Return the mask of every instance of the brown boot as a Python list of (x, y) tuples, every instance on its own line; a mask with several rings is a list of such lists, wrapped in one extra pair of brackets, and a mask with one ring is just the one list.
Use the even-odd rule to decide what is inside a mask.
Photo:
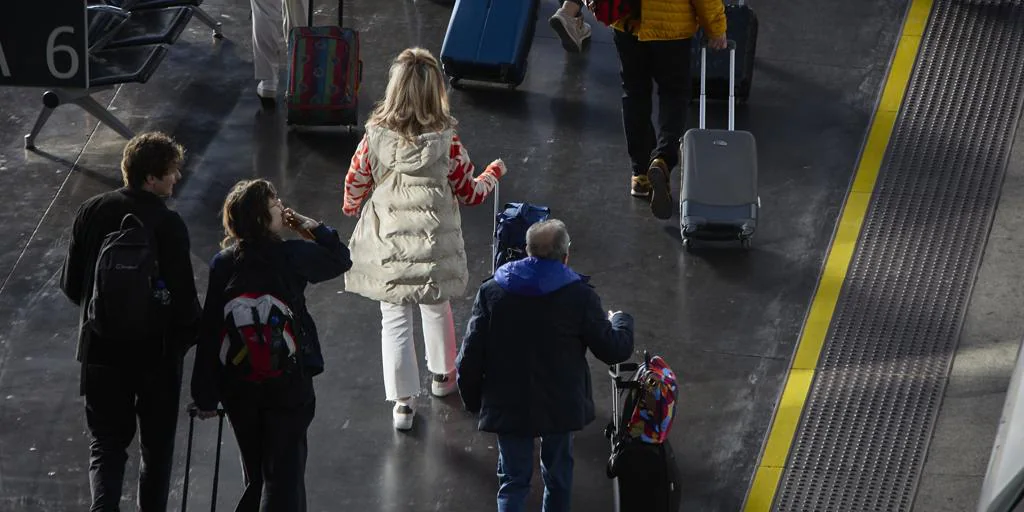
[(671, 187), (669, 181), (669, 176), (670, 170), (664, 160), (660, 158), (656, 158), (651, 161), (647, 174), (651, 189), (651, 211), (656, 218), (663, 219), (670, 219), (672, 212), (672, 206)]
[(646, 175), (633, 175), (631, 181), (631, 194), (633, 197), (644, 198), (649, 198), (651, 191), (650, 181)]

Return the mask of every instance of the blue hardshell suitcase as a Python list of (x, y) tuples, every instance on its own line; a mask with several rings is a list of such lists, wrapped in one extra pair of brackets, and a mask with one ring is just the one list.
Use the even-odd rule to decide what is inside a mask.
[(522, 83), (525, 78), (528, 55), (532, 45), (539, 5), (539, 0), (456, 0), (441, 50), (440, 59), (445, 73), (454, 88), (461, 79), (505, 84), (514, 87)]
[(758, 190), (758, 162), (755, 138), (749, 131), (735, 130), (735, 67), (736, 43), (730, 39), (729, 44), (730, 82), (728, 130), (705, 128), (706, 100), (705, 76), (707, 48), (701, 50), (701, 68), (700, 121), (699, 128), (690, 129), (684, 134), (681, 145), (682, 184), (680, 198), (681, 237), (687, 249), (692, 248), (692, 239), (719, 240), (737, 240), (747, 249), (757, 227), (760, 205)]

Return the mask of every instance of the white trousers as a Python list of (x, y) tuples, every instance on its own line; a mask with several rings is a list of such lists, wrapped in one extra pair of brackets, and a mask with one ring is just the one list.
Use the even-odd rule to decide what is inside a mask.
[(288, 34), (292, 28), (307, 25), (308, 17), (309, 0), (250, 0), (252, 12), (252, 20), (255, 76), (256, 80), (277, 80), (277, 68), (286, 57)]
[[(416, 305), (398, 305), (381, 301), (382, 323), (382, 349), (383, 375), (387, 401), (419, 395), (421, 388), (413, 331), (414, 313)], [(427, 366), (428, 370), (434, 374), (450, 374), (455, 370), (456, 339), (452, 312), (449, 301), (434, 305), (417, 305), (421, 313)]]

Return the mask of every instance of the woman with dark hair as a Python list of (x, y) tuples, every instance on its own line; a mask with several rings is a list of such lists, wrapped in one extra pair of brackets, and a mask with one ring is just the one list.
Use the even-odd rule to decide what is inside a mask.
[[(223, 206), (222, 219), (226, 236), (220, 252), (212, 259), (192, 382), (193, 405), (202, 419), (215, 416), (218, 402), (223, 404), (241, 451), (245, 488), (235, 511), (284, 510), (301, 512), (306, 510), (304, 475), (307, 448), (305, 435), (314, 415), (315, 399), (312, 377), (322, 372), (324, 363), (315, 325), (305, 306), (304, 286), (338, 277), (352, 266), (348, 251), (333, 228), (284, 207), (271, 183), (260, 179), (241, 181), (230, 191)], [(308, 240), (284, 240), (281, 234), (287, 226)]]

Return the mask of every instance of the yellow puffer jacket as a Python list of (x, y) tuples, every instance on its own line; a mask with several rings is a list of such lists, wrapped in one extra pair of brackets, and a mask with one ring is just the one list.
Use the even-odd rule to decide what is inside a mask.
[[(726, 31), (726, 21), (723, 0), (640, 0), (641, 8), (640, 20), (628, 20), (629, 26), (640, 41), (688, 39), (696, 33), (699, 27), (703, 27), (708, 37), (715, 38), (724, 35)], [(624, 18), (613, 24), (613, 28), (623, 32), (627, 31), (627, 22)]]

